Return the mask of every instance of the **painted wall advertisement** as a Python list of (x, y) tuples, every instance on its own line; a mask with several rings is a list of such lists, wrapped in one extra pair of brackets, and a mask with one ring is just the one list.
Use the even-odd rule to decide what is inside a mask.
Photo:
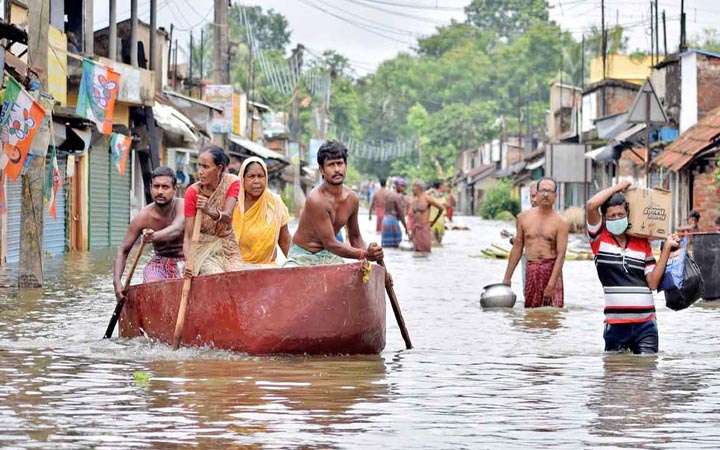
[(288, 122), (288, 118), (287, 113), (283, 112), (262, 113), (263, 127), (263, 133), (266, 138), (270, 138), (278, 136), (283, 136), (287, 134), (288, 130), (287, 126)]
[(210, 124), (210, 133), (233, 133), (234, 112), (233, 103), (233, 89), (232, 85), (206, 85), (204, 89), (204, 101), (218, 107), (223, 109), (223, 112), (213, 112), (213, 118)]

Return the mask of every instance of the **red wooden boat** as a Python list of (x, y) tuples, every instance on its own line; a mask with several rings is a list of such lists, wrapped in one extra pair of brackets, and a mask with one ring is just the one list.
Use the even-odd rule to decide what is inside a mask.
[[(258, 355), (269, 354), (378, 354), (385, 346), (385, 315), (384, 268), (373, 264), (368, 281), (363, 281), (362, 263), (357, 263), (308, 267), (259, 269), (196, 277), (192, 281), (187, 312), (181, 340), (183, 345), (206, 346)], [(128, 338), (143, 336), (168, 344), (172, 342), (181, 295), (183, 279), (175, 279), (131, 286), (119, 320), (120, 336)]]

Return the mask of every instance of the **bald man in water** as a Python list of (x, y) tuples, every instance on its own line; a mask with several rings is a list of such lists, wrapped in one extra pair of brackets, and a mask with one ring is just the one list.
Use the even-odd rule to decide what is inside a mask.
[(518, 215), (517, 220), (517, 231), (503, 282), (509, 286), (515, 269), (523, 253), (527, 258), (525, 293), (525, 308), (532, 308), (544, 306), (564, 307), (564, 297), (562, 272), (568, 239), (568, 223), (554, 208), (557, 190), (557, 185), (554, 179), (546, 177), (538, 181), (537, 206)]

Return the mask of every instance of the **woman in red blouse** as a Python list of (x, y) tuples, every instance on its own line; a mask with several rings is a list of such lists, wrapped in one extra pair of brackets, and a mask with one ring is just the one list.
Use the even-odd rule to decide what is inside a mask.
[(242, 266), (242, 256), (232, 228), (232, 213), (236, 203), (241, 181), (237, 176), (224, 172), (230, 160), (222, 148), (215, 146), (209, 146), (200, 153), (198, 162), (199, 168), (199, 181), (190, 186), (185, 193), (185, 223), (184, 254), (189, 255), (193, 228), (196, 220), (201, 220), (200, 236), (196, 249), (192, 268), (186, 268), (186, 276), (217, 273), (240, 270)]

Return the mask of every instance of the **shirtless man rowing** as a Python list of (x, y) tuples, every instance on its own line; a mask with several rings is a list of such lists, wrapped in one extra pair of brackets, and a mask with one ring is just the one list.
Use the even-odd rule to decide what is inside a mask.
[[(339, 141), (327, 141), (320, 147), (317, 157), (324, 182), (310, 192), (300, 218), (284, 267), (291, 267), (342, 263), (344, 258), (377, 261), (383, 258), (383, 249), (373, 242), (366, 248), (359, 229), (358, 216), (359, 202), (356, 194), (343, 184), (347, 168), (347, 148)], [(339, 231), (347, 225), (348, 243), (341, 242), (336, 237)]]
[(130, 223), (128, 230), (118, 249), (114, 264), (114, 277), (113, 281), (117, 301), (125, 300), (126, 294), (123, 290), (122, 275), (124, 271), (128, 255), (134, 244), (141, 235), (143, 242), (153, 244), (154, 250), (153, 257), (144, 269), (143, 282), (147, 282), (182, 277), (177, 263), (183, 260), (184, 212), (184, 204), (183, 199), (175, 198), (177, 178), (174, 170), (168, 167), (158, 167), (152, 172), (151, 193), (154, 202), (144, 207)]
[(557, 187), (556, 181), (546, 176), (538, 182), (537, 199), (538, 206), (517, 215), (517, 229), (503, 282), (511, 286), (511, 278), (523, 252), (527, 259), (525, 294), (525, 308), (531, 308), (545, 306), (564, 307), (564, 295), (562, 277), (562, 271), (568, 240), (568, 224), (562, 216), (554, 210)]

